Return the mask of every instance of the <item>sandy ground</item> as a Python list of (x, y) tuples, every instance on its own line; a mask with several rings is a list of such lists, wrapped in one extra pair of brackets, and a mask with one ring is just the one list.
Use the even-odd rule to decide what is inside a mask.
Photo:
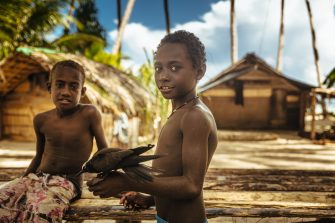
[[(219, 136), (220, 140), (215, 154), (212, 160), (210, 167), (232, 168), (238, 168), (273, 169), (300, 169), (305, 170), (309, 169), (316, 170), (335, 170), (334, 159), (335, 161), (335, 142), (323, 145), (318, 142), (313, 143), (311, 140), (299, 137), (295, 132), (244, 132), (220, 131)], [(263, 138), (268, 140), (260, 140), (263, 134)], [(255, 140), (251, 140), (254, 135)], [(226, 140), (228, 138), (231, 140)]]
[[(309, 169), (320, 170), (335, 170), (334, 159), (335, 161), (335, 143), (330, 143), (323, 145), (314, 143), (307, 139), (298, 137), (295, 132), (282, 132), (242, 131), (220, 131), (218, 135), (220, 140), (215, 154), (212, 160), (210, 167), (230, 168), (235, 168), (292, 169), (300, 169), (305, 170)], [(5, 141), (0, 141), (0, 167), (26, 167), (29, 163), (34, 154), (35, 148), (35, 143), (25, 143)], [(212, 223), (275, 223), (311, 222), (315, 219), (289, 218), (252, 218), (223, 217), (208, 220)], [(96, 221), (88, 220), (84, 223), (99, 223), (116, 222), (109, 220), (102, 220)], [(141, 221), (144, 223), (152, 223), (155, 221)]]

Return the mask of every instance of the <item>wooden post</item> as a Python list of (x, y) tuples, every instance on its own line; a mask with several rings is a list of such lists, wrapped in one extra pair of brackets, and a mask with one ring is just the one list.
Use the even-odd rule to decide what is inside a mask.
[(308, 98), (308, 93), (304, 91), (300, 94), (299, 105), (299, 134), (300, 136), (304, 136), (305, 130), (305, 125), (306, 107), (306, 102)]
[(312, 140), (315, 139), (316, 134), (315, 127), (315, 115), (316, 99), (316, 93), (314, 89), (312, 90), (311, 107), (311, 113), (312, 117), (311, 126), (311, 130), (310, 137)]

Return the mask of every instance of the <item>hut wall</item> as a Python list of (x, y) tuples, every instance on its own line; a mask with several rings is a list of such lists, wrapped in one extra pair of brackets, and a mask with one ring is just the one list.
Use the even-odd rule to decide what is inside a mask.
[(227, 128), (250, 129), (260, 129), (269, 127), (270, 114), (271, 88), (264, 88), (260, 89), (244, 89), (243, 93), (244, 99), (244, 105), (235, 105), (235, 93), (233, 89), (214, 89), (207, 91), (204, 95), (204, 101), (211, 110), (214, 116), (217, 123), (218, 128)]
[(37, 114), (44, 111), (51, 109), (53, 106), (52, 102), (51, 102), (49, 93), (44, 89), (37, 86), (31, 90), (31, 84), (29, 80), (27, 80), (20, 85), (12, 92), (7, 95), (2, 102), (2, 124), (3, 138), (8, 138), (13, 140), (22, 141), (35, 141), (35, 135), (33, 127), (33, 117)]
[(300, 95), (296, 92), (289, 92), (284, 89), (279, 90), (264, 86), (254, 87), (245, 87), (243, 91), (244, 101), (242, 106), (235, 103), (235, 91), (227, 86), (221, 86), (208, 90), (203, 93), (203, 100), (205, 103), (211, 110), (216, 120), (218, 128), (225, 129), (225, 128), (232, 129), (285, 129), (298, 130), (300, 125)]

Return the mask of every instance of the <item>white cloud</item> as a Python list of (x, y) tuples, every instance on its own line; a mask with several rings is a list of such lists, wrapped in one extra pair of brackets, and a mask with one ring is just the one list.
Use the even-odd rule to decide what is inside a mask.
[[(248, 0), (248, 1), (236, 1), (236, 14), (238, 37), (238, 47), (239, 59), (249, 52), (254, 52), (266, 60), (270, 65), (275, 66), (277, 51), (280, 16), (280, 2), (272, 0)], [(310, 30), (305, 1), (285, 1), (285, 34), (282, 71), (285, 74), (298, 80), (313, 84), (316, 84), (316, 76), (313, 57)], [(184, 29), (195, 33), (202, 40), (206, 47), (207, 57), (207, 76), (202, 82), (215, 75), (230, 65), (230, 44), (229, 23), (230, 3), (227, 1), (220, 1), (211, 5), (211, 10), (202, 15), (199, 20), (176, 25), (172, 30)], [(335, 65), (335, 20), (334, 11), (335, 0), (330, 1), (311, 1), (317, 37), (317, 46), (319, 50), (321, 70), (322, 74), (329, 72)], [(130, 56), (132, 60), (127, 62), (126, 65), (131, 66), (135, 69), (146, 61), (145, 55), (143, 49), (144, 47), (149, 53), (155, 50), (160, 40), (165, 34), (165, 29), (150, 29), (142, 24), (136, 23), (129, 23), (126, 28), (124, 35), (122, 48), (125, 55)], [(110, 37), (115, 40), (116, 34), (116, 30), (110, 32)]]

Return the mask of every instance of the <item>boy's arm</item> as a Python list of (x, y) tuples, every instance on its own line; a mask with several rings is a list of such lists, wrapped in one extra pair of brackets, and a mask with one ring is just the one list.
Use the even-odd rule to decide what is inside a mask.
[(45, 142), (45, 137), (40, 131), (41, 124), (43, 120), (42, 119), (42, 115), (38, 115), (36, 116), (35, 116), (33, 121), (35, 134), (36, 136), (36, 153), (30, 164), (26, 170), (24, 174), (24, 176), (28, 175), (30, 173), (35, 173), (40, 164), (44, 150)]
[(202, 188), (207, 167), (208, 153), (208, 140), (211, 128), (209, 121), (202, 111), (195, 109), (185, 115), (181, 123), (181, 130), (183, 135), (182, 152), (182, 164), (183, 168), (182, 172), (183, 176), (167, 177), (163, 177), (155, 178), (153, 182), (147, 182), (141, 183), (133, 181), (121, 173), (115, 173), (108, 177), (103, 181), (95, 185), (88, 183), (89, 187), (89, 190), (102, 197), (114, 196), (122, 191), (128, 191), (130, 190), (137, 191), (161, 197), (167, 197), (177, 199), (191, 199), (199, 196), (202, 191)]
[(90, 112), (91, 128), (93, 135), (95, 138), (98, 149), (98, 150), (109, 147), (108, 146), (105, 138), (104, 131), (102, 125), (102, 118), (100, 113), (96, 107), (91, 105)]

